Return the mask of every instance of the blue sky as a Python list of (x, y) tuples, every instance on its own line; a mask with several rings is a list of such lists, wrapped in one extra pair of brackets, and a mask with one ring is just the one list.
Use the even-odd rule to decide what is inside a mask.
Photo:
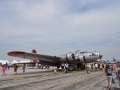
[(120, 29), (120, 0), (16, 0), (1, 0), (0, 3), (0, 51), (1, 49), (0, 55), (0, 59), (5, 59), (12, 60), (15, 58), (7, 56), (7, 52), (15, 50), (25, 51), (30, 53), (32, 49), (37, 49), (38, 53), (50, 55), (59, 55), (64, 54), (70, 51), (74, 51), (78, 49), (84, 51), (93, 51), (91, 52), (98, 51), (105, 56), (102, 58), (105, 60), (112, 60), (112, 57), (115, 57), (116, 59), (120, 59)]

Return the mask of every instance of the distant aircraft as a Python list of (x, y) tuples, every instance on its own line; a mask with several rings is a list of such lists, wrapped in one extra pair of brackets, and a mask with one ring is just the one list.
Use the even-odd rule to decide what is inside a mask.
[(77, 50), (77, 51), (73, 53), (71, 52), (68, 53), (62, 56), (53, 56), (40, 54), (34, 53), (30, 53), (19, 51), (13, 51), (8, 53), (9, 56), (17, 57), (22, 58), (34, 60), (39, 60), (41, 64), (49, 65), (53, 66), (57, 66), (58, 69), (60, 67), (62, 63), (66, 63), (71, 64), (69, 65), (73, 68), (72, 69), (77, 66), (78, 68), (85, 69), (84, 63), (96, 62), (97, 60), (102, 58), (103, 55), (102, 55), (98, 52), (95, 53), (86, 51), (82, 51), (82, 52), (79, 50)]

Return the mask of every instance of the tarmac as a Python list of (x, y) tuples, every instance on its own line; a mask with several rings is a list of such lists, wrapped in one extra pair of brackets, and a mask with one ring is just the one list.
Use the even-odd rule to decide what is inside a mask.
[(53, 71), (51, 68), (50, 70), (46, 69), (39, 69), (35, 67), (31, 68), (33, 67), (26, 68), (24, 73), (21, 66), (19, 69), (18, 67), (17, 74), (15, 74), (14, 69), (15, 68), (10, 68), (10, 69), (6, 71), (6, 75), (4, 76), (2, 76), (2, 72), (0, 72), (0, 80), (14, 79), (17, 75), (18, 78), (19, 76), (22, 77), (26, 77), (30, 76), (39, 75), (39, 73), (53, 72)]
[[(25, 73), (23, 73), (22, 68), (19, 68), (18, 70), (18, 74), (16, 75), (15, 76), (14, 72), (13, 68), (10, 68), (10, 70), (6, 71), (6, 76), (2, 76), (2, 73), (0, 73), (0, 90), (39, 90), (37, 89), (42, 90), (108, 90), (107, 85), (107, 78), (104, 72), (100, 71), (92, 72), (89, 78), (86, 74), (86, 71), (77, 71), (66, 73), (62, 72), (58, 72), (54, 73), (52, 69), (48, 70), (48, 69), (27, 68)], [(120, 87), (117, 80), (116, 79), (116, 83), (111, 86), (113, 86), (113, 90), (120, 90)]]

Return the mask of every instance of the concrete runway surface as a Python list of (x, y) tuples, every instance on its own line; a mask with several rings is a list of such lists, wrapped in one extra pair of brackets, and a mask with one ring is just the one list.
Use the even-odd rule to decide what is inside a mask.
[[(0, 72), (0, 90), (108, 90), (107, 85), (107, 80), (105, 75), (104, 72), (100, 71), (95, 72), (91, 72), (91, 73), (90, 77), (86, 76), (86, 71), (76, 71), (68, 73), (59, 72), (55, 73), (53, 71), (44, 69), (26, 69), (28, 70), (24, 73), (22, 73), (22, 70), (19, 70), (18, 74), (16, 75), (15, 76), (13, 70), (11, 70), (7, 71), (7, 75), (6, 76), (2, 76)], [(113, 85), (114, 90), (120, 90), (120, 86), (119, 86), (117, 81), (116, 80), (116, 84)]]

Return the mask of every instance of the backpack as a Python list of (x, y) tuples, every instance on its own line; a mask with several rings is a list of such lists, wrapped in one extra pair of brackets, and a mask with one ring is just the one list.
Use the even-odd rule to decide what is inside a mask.
[(112, 70), (111, 69), (107, 69), (107, 72), (106, 72), (108, 76), (111, 76), (112, 74)]

